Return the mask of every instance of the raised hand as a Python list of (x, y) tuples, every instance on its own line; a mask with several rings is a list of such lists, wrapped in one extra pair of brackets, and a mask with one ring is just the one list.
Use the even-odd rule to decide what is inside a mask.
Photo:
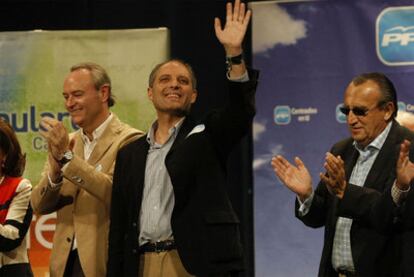
[(64, 152), (69, 149), (69, 138), (68, 133), (62, 122), (59, 121), (53, 118), (47, 117), (43, 117), (40, 123), (44, 130), (40, 130), (40, 134), (47, 140), (49, 153), (58, 161), (62, 158)]
[(406, 190), (409, 188), (410, 184), (414, 177), (414, 165), (409, 159), (409, 151), (411, 144), (411, 142), (405, 139), (401, 145), (398, 161), (397, 159), (397, 163), (396, 169), (397, 173), (397, 177), (396, 184), (398, 188), (402, 190)]
[(271, 164), (276, 174), (282, 183), (283, 183), (292, 191), (297, 194), (302, 202), (306, 199), (311, 195), (312, 191), (312, 181), (311, 176), (308, 170), (302, 161), (296, 156), (295, 161), (296, 166), (290, 163), (282, 156), (279, 155), (272, 158)]
[(240, 3), (240, 0), (236, 0), (234, 3), (234, 9), (232, 3), (227, 3), (226, 8), (226, 22), (223, 30), (221, 27), (221, 23), (219, 18), (215, 17), (215, 32), (218, 39), (225, 49), (227, 56), (236, 56), (242, 54), (242, 44), (251, 16), (251, 12), (249, 9), (246, 13), (246, 7), (244, 3)]
[(327, 187), (330, 193), (337, 196), (338, 198), (342, 199), (347, 185), (345, 172), (344, 163), (340, 156), (336, 157), (330, 153), (326, 153), (326, 160), (324, 166), (327, 171), (327, 175), (320, 173), (320, 177)]

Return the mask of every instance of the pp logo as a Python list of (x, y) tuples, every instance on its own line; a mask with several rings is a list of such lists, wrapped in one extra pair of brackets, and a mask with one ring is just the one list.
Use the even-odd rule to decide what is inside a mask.
[(291, 111), (289, 106), (276, 106), (274, 109), (274, 122), (278, 125), (286, 125), (290, 123), (291, 119)]
[(396, 65), (409, 65), (414, 64), (414, 6), (408, 6), (404, 7), (393, 7), (384, 9), (377, 18), (376, 27), (376, 42), (377, 54), (379, 58), (384, 64), (393, 66)]
[(336, 120), (340, 123), (346, 123), (346, 115), (344, 114), (340, 111), (340, 107), (344, 106), (342, 105), (344, 104), (338, 104), (336, 107)]

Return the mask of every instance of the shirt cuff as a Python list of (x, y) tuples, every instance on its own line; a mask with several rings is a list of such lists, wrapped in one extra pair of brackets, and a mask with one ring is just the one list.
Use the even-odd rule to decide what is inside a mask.
[(394, 203), (398, 206), (400, 205), (407, 196), (410, 190), (410, 185), (407, 190), (402, 190), (397, 187), (396, 182), (395, 180), (394, 183), (391, 189), (391, 195)]
[(302, 202), (298, 196), (297, 199), (300, 205), (298, 211), (298, 215), (302, 217), (303, 216), (304, 216), (309, 212), (314, 196), (314, 191), (312, 191), (311, 195), (306, 199)]
[(244, 74), (240, 76), (235, 78), (231, 78), (229, 74), (229, 72), (227, 72), (227, 76), (228, 80), (235, 82), (248, 82), (249, 80), (248, 71), (246, 70)]
[(63, 183), (63, 178), (61, 175), (61, 178), (59, 182), (57, 183), (52, 182), (51, 178), (50, 177), (49, 173), (47, 173), (48, 180), (49, 184), (49, 187), (52, 189), (57, 189), (61, 187)]

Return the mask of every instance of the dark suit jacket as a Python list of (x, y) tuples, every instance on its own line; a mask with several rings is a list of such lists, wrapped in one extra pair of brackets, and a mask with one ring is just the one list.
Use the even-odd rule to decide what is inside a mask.
[[(205, 119), (198, 123), (189, 118), (186, 118), (166, 158), (165, 163), (173, 185), (175, 201), (171, 222), (173, 234), (182, 263), (189, 273), (197, 275), (204, 275), (242, 270), (242, 250), (240, 239), (238, 218), (233, 210), (226, 191), (226, 167), (227, 157), (234, 145), (249, 131), (255, 111), (254, 102), (254, 95), (257, 83), (258, 71), (249, 71), (250, 81), (245, 83), (229, 82), (229, 91), (230, 99), (228, 107), (224, 111), (210, 113)], [(109, 246), (108, 276), (138, 276), (139, 258), (138, 248), (139, 218), (145, 174), (146, 158), (149, 146), (144, 136), (124, 148), (118, 154), (114, 176), (112, 200)], [(204, 123), (205, 129), (198, 133), (203, 128), (193, 128)]]
[[(381, 270), (387, 272), (388, 276), (414, 276), (414, 192), (412, 188), (406, 199), (401, 206), (396, 206), (393, 201), (391, 195), (391, 187), (386, 188), (382, 193), (359, 187), (351, 186), (345, 190), (344, 199), (339, 204), (338, 214), (345, 217), (354, 218), (371, 226), (378, 232), (387, 236), (387, 253), (382, 256), (389, 261), (382, 263), (388, 267)], [(395, 159), (398, 157), (399, 145), (405, 138), (414, 142), (414, 133), (394, 122), (396, 133), (399, 138), (395, 140)], [(395, 167), (389, 171), (390, 182), (395, 180)], [(414, 161), (414, 143), (410, 150), (410, 160)], [(395, 161), (393, 153), (392, 160)]]
[[(390, 228), (385, 228), (384, 222), (370, 218), (372, 210), (384, 212), (381, 216), (392, 222), (394, 208), (389, 191), (395, 179), (395, 170), (400, 144), (405, 137), (409, 136), (409, 132), (394, 121), (389, 134), (370, 171), (363, 187), (359, 187), (351, 184), (348, 185), (344, 197), (341, 201), (330, 194), (322, 182), (318, 184), (309, 213), (302, 217), (297, 214), (298, 202), (296, 204), (296, 216), (308, 226), (315, 228), (325, 226), (324, 244), (319, 271), (319, 276), (338, 276), (332, 266), (331, 259), (333, 242), (338, 216), (354, 218), (351, 230), (351, 242), (352, 254), (357, 276), (390, 276), (395, 269), (395, 262), (398, 258), (399, 253), (393, 241), (397, 238), (389, 236)], [(335, 144), (330, 151), (335, 155), (340, 155), (344, 161), (347, 179), (349, 179), (359, 154), (353, 145), (353, 139), (349, 138)], [(378, 195), (389, 195), (379, 200)]]

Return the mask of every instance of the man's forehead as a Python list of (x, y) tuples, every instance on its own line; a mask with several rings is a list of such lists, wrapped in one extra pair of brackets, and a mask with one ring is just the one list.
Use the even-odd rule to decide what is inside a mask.
[(350, 98), (362, 99), (369, 98), (369, 99), (374, 98), (380, 98), (381, 96), (381, 92), (379, 87), (378, 84), (373, 81), (369, 80), (365, 82), (364, 83), (355, 85), (355, 84), (351, 82), (347, 88), (345, 92), (345, 99)]
[(70, 86), (70, 87), (77, 86), (87, 86), (92, 85), (93, 87), (93, 84), (90, 72), (86, 70), (82, 69), (81, 69), (69, 73), (65, 79), (64, 82), (63, 86), (65, 87)]
[(188, 69), (185, 65), (180, 62), (176, 61), (170, 61), (160, 67), (157, 75), (171, 75), (175, 74), (187, 76), (190, 76), (190, 73)]

